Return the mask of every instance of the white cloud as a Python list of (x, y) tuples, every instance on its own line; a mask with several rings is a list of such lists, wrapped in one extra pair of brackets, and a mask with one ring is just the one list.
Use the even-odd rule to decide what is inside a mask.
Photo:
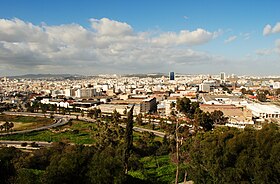
[(11, 20), (4, 19), (0, 19), (0, 39), (1, 41), (14, 42), (39, 42), (45, 39), (47, 35), (44, 33), (41, 27), (35, 26), (31, 23), (25, 22), (19, 19), (16, 18)]
[(88, 29), (78, 24), (70, 24), (54, 26), (45, 25), (37, 25), (17, 19), (8, 20), (6, 19), (0, 19), (0, 56), (1, 70), (5, 70), (9, 71), (10, 67), (14, 70), (30, 72), (55, 72), (91, 74), (93, 72), (122, 71), (143, 72), (152, 70), (157, 71), (165, 69), (170, 65), (174, 66), (190, 64), (193, 65), (198, 65), (202, 63), (216, 62), (217, 57), (207, 53), (193, 50), (189, 46), (204, 44), (214, 39), (221, 33), (220, 31), (212, 32), (203, 29), (199, 29), (192, 31), (186, 30), (182, 30), (178, 33), (172, 32), (157, 34), (152, 34), (149, 32), (135, 32), (129, 24), (108, 19), (109, 18), (103, 18), (99, 20), (95, 19), (90, 19), (91, 28)]
[(257, 55), (264, 56), (271, 55), (273, 53), (273, 49), (260, 49), (255, 52)]
[(271, 34), (278, 33), (280, 32), (280, 22), (277, 22), (275, 26), (273, 27), (269, 24), (266, 25), (263, 30), (263, 35), (266, 36)]
[(237, 36), (235, 35), (233, 36), (231, 36), (227, 38), (224, 42), (224, 43), (228, 43), (232, 42), (237, 39)]
[(165, 46), (172, 45), (180, 45), (184, 44), (189, 45), (197, 45), (206, 43), (216, 38), (219, 34), (219, 32), (214, 32), (212, 33), (203, 29), (198, 28), (198, 29), (194, 31), (184, 30), (180, 31), (178, 34), (174, 32), (172, 32), (164, 33), (155, 38), (152, 39), (152, 43)]
[(279, 33), (280, 31), (280, 22), (277, 22), (275, 26), (273, 27), (272, 32), (273, 33)]
[(262, 56), (266, 56), (274, 54), (279, 54), (280, 56), (280, 39), (276, 39), (278, 40), (275, 40), (275, 47), (270, 49), (261, 49), (256, 51), (255, 53), (258, 55)]
[(264, 27), (263, 32), (264, 37), (265, 36), (271, 34), (272, 29), (271, 25), (268, 24)]
[(99, 20), (97, 19), (90, 19), (91, 24), (92, 28), (96, 30), (98, 34), (103, 35), (111, 36), (124, 35), (128, 35), (132, 34), (133, 30), (131, 26), (126, 23), (116, 21), (108, 19), (109, 18), (103, 18)]

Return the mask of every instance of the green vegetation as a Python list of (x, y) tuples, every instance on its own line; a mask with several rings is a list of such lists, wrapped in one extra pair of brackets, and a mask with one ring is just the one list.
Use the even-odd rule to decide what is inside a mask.
[(53, 122), (52, 119), (48, 118), (41, 117), (25, 116), (21, 116), (9, 115), (5, 115), (1, 114), (0, 117), (0, 121), (8, 121), (24, 123), (31, 123), (29, 122), (36, 123), (51, 123)]
[[(6, 115), (1, 114), (3, 115), (0, 115), (0, 123), (1, 124), (1, 122), (6, 122), (7, 125), (7, 122), (11, 124), (10, 130), (16, 131), (30, 129), (51, 124), (55, 121), (54, 120), (50, 118), (40, 117), (22, 116)], [(5, 123), (2, 123), (2, 127), (1, 125), (0, 126), (0, 131), (5, 130), (7, 131), (7, 128), (4, 127)]]
[(10, 140), (35, 141), (39, 141), (58, 142), (62, 142), (60, 141), (79, 144), (91, 144), (95, 142), (92, 131), (96, 128), (96, 124), (83, 121), (76, 120), (72, 120), (71, 125), (63, 125), (65, 126), (55, 128), (51, 130), (47, 130), (34, 132), (23, 134), (19, 134), (4, 136), (1, 137), (2, 140)]
[[(127, 112), (127, 118), (122, 120), (117, 112), (101, 120), (97, 118), (95, 123), (73, 120), (66, 125), (50, 130), (30, 133), (23, 135), (9, 135), (0, 138), (10, 140), (53, 141), (52, 147), (39, 149), (32, 152), (24, 152), (14, 148), (0, 148), (0, 183), (6, 184), (15, 183), (142, 183), (173, 183), (177, 181), (192, 180), (197, 183), (280, 183), (280, 161), (279, 157), (280, 149), (280, 132), (279, 127), (271, 123), (266, 125), (260, 130), (247, 128), (243, 130), (225, 127), (212, 129), (214, 124), (223, 124), (226, 120), (221, 112), (205, 113), (200, 110), (198, 104), (192, 104), (187, 100), (183, 99), (177, 107), (177, 111), (184, 114), (193, 124), (194, 129), (184, 125), (175, 117), (171, 118), (172, 124), (160, 123), (160, 128), (168, 134), (163, 138), (158, 138), (153, 133), (145, 132), (140, 133), (131, 131), (134, 125), (132, 111)], [(143, 124), (140, 118), (135, 123)], [(127, 128), (123, 129), (120, 125), (126, 124)], [(197, 129), (200, 125), (204, 129)], [(92, 144), (87, 147), (83, 144)]]
[(140, 161), (141, 165), (142, 163), (142, 168), (138, 170), (134, 171), (130, 171), (129, 174), (130, 175), (134, 177), (145, 181), (148, 183), (174, 183), (174, 177), (176, 170), (176, 166), (172, 163), (170, 162), (170, 158), (167, 154), (163, 156), (153, 157), (149, 156), (141, 158)]
[[(174, 141), (166, 139), (159, 142), (154, 139), (154, 136), (148, 133), (144, 134), (134, 141), (132, 151), (128, 163), (128, 174), (125, 174), (125, 168), (123, 155), (125, 146), (123, 138), (117, 139), (110, 139), (117, 134), (112, 127), (104, 132), (105, 136), (100, 136), (101, 141), (91, 146), (75, 145), (70, 145), (63, 143), (53, 143), (53, 147), (36, 150), (31, 153), (21, 151), (14, 148), (0, 148), (0, 183), (101, 183), (174, 183), (175, 179), (176, 165), (176, 160), (174, 154)], [(270, 124), (259, 130), (250, 129), (240, 130), (229, 128), (215, 129), (214, 131), (200, 132), (184, 141), (180, 147), (179, 178), (179, 182), (185, 180), (192, 180), (196, 183), (279, 183), (280, 173), (280, 161), (279, 157), (280, 147), (280, 134), (279, 129), (275, 124)]]
[(280, 135), (279, 128), (273, 124), (264, 126), (262, 130), (246, 129), (244, 131), (233, 129), (229, 129), (226, 131), (217, 129), (216, 131), (199, 134), (193, 138), (190, 144), (185, 144), (183, 148), (184, 152), (188, 152), (191, 159), (187, 164), (187, 171), (191, 179), (195, 181), (195, 183), (280, 183), (280, 159), (279, 155), (280, 151)]

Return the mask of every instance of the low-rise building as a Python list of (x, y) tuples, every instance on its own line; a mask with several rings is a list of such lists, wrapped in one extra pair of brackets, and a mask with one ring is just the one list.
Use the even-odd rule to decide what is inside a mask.
[(257, 103), (250, 103), (249, 105), (248, 103), (246, 107), (251, 110), (254, 117), (266, 119), (271, 118), (280, 118), (280, 108), (274, 105), (264, 105)]
[(145, 113), (152, 113), (157, 111), (157, 105), (156, 98), (147, 98), (149, 99), (144, 99), (140, 104), (140, 112)]

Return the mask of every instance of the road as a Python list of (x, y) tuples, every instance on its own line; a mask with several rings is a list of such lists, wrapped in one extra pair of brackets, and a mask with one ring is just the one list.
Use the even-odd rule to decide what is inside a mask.
[(149, 129), (142, 128), (138, 127), (133, 127), (133, 130), (139, 132), (146, 132), (155, 133), (153, 134), (159, 137), (162, 137), (163, 138), (166, 134), (162, 132), (157, 131)]
[[(39, 146), (37, 147), (50, 147), (51, 145), (51, 143), (39, 141), (14, 141), (4, 140), (0, 140), (0, 146), (2, 145), (6, 146), (10, 146), (11, 148), (11, 146), (19, 148), (19, 147), (22, 148), (30, 148), (32, 143), (36, 142), (35, 143)], [(23, 143), (27, 143), (27, 146), (22, 146)]]
[[(0, 133), (0, 136), (9, 135), (18, 134), (31, 133), (29, 132), (39, 131), (43, 130), (60, 126), (64, 125), (68, 123), (71, 117), (65, 116), (59, 116), (55, 115), (54, 117), (55, 119), (55, 123), (48, 125), (32, 129), (19, 131), (14, 131), (6, 133)], [(41, 116), (45, 117), (45, 115), (44, 114), (36, 113), (29, 113), (19, 112), (21, 113), (15, 112), (5, 112), (5, 114), (12, 115), (30, 116), (43, 117)]]
[[(29, 132), (39, 131), (43, 130), (60, 126), (64, 125), (68, 123), (70, 119), (74, 119), (77, 117), (73, 115), (64, 115), (54, 114), (54, 118), (56, 119), (56, 122), (53, 124), (36, 128), (27, 130), (17, 131), (6, 133), (0, 133), (0, 136), (7, 135), (16, 134), (31, 133)], [(39, 117), (46, 117), (46, 115), (42, 113), (37, 113), (19, 112), (5, 112), (5, 114), (10, 115), (32, 116)], [(165, 133), (158, 131), (153, 130), (134, 126), (133, 129), (134, 131), (139, 132), (147, 132), (154, 133), (156, 136), (163, 137), (165, 136)], [(84, 117), (81, 117), (78, 119), (86, 121), (95, 122), (93, 119)], [(125, 128), (125, 125), (123, 124), (119, 125)]]

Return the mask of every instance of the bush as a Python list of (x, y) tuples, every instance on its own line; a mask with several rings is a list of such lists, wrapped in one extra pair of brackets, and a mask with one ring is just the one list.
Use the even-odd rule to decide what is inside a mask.
[(29, 145), (31, 145), (31, 147), (39, 147), (39, 145), (35, 142), (33, 142)]
[(21, 143), (22, 148), (23, 147), (26, 147), (28, 145), (26, 144), (28, 143), (25, 142)]

